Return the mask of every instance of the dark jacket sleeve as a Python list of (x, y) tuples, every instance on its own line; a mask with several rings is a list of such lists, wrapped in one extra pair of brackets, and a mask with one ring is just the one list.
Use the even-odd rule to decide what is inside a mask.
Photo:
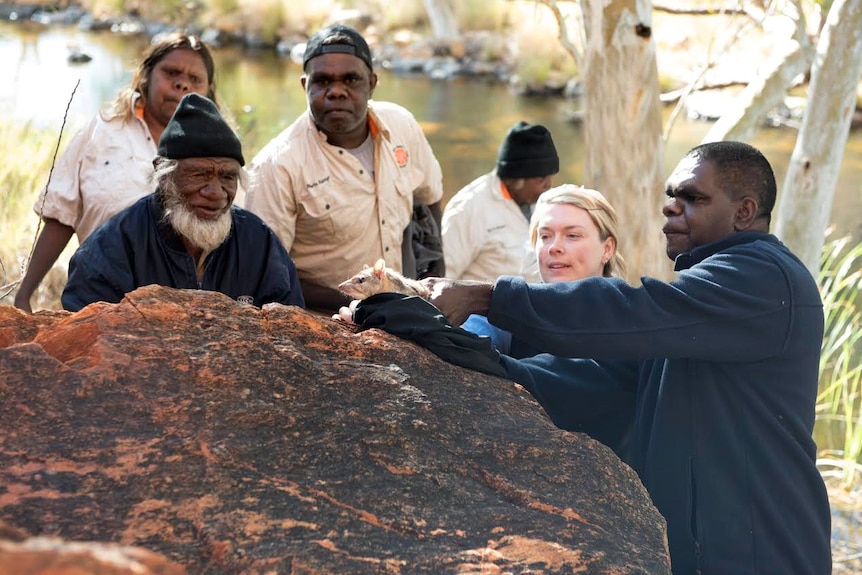
[(501, 362), (506, 370), (508, 378), (524, 386), (534, 397), (557, 427), (570, 431), (583, 432), (614, 450), (621, 459), (628, 462), (633, 438), (637, 395), (637, 385), (640, 367), (637, 361), (620, 362), (562, 358), (547, 354), (521, 359), (501, 355)]
[(61, 302), (64, 309), (70, 311), (78, 311), (87, 305), (99, 301), (114, 303), (120, 302), (133, 283), (131, 270), (126, 263), (127, 259), (121, 256), (127, 247), (114, 220), (110, 220), (87, 238), (70, 259), (68, 280), (61, 297)]
[(791, 322), (794, 297), (798, 305), (820, 306), (815, 293), (804, 303), (800, 294), (792, 294), (784, 271), (767, 256), (752, 247), (735, 249), (734, 253), (719, 254), (680, 274), (675, 281), (668, 283), (643, 277), (643, 285), (635, 288), (616, 278), (591, 278), (579, 281), (548, 284), (528, 284), (519, 278), (503, 277), (496, 282), (488, 317), (493, 324), (512, 333), (513, 337), (533, 343), (542, 351), (562, 356), (607, 359), (687, 358), (709, 360), (746, 362), (774, 356), (783, 349)]
[(505, 378), (505, 372), (499, 362), (500, 356), (488, 338), (481, 338), (461, 328), (452, 326), (437, 308), (422, 298), (392, 293), (381, 293), (368, 298), (358, 303), (352, 319), (364, 329), (378, 328), (402, 338), (411, 340), (424, 347), (442, 359), (456, 365), (488, 374)]

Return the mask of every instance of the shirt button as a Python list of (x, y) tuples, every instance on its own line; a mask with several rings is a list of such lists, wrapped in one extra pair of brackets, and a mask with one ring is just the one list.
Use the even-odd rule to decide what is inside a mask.
[(384, 251), (387, 252), (389, 251), (389, 247), (385, 247)]
[(364, 174), (364, 170), (360, 169), (359, 172), (360, 176), (362, 174)]
[(339, 154), (342, 154), (342, 156), (344, 152), (343, 150), (339, 150)]
[(329, 210), (330, 209), (330, 205), (328, 204), (326, 204), (325, 207), (326, 210)]

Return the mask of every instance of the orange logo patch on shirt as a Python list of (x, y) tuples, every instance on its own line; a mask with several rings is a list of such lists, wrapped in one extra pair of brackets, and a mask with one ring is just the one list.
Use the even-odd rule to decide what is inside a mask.
[(396, 162), (398, 166), (402, 168), (406, 166), (408, 162), (408, 154), (407, 149), (403, 146), (400, 145), (395, 147), (393, 151)]

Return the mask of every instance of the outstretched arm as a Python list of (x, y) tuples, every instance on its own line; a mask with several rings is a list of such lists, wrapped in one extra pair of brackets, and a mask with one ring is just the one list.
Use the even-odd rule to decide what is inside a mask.
[(92, 303), (100, 301), (111, 303), (119, 303), (127, 292), (134, 289), (130, 267), (118, 258), (112, 258), (110, 253), (105, 251), (96, 239), (91, 236), (73, 256), (69, 266), (69, 277), (61, 298), (64, 310), (76, 312)]
[(32, 296), (47, 273), (55, 263), (74, 233), (73, 227), (67, 226), (52, 218), (44, 219), (45, 226), (37, 239), (33, 254), (15, 297), (14, 306), (28, 312), (32, 312), (30, 301)]
[(492, 283), (469, 280), (453, 280), (445, 278), (427, 278), (421, 282), (431, 290), (431, 296), (430, 301), (443, 313), (452, 325), (460, 325), (472, 314), (486, 315), (489, 308), (494, 287)]
[(520, 360), (501, 355), (501, 362), (506, 370), (508, 378), (524, 386), (538, 402), (557, 427), (571, 431), (583, 432), (610, 447), (624, 460), (631, 462), (631, 446), (636, 408), (639, 365), (636, 361), (602, 361), (562, 358), (547, 353)]
[(338, 312), (342, 306), (348, 306), (351, 301), (351, 297), (335, 289), (299, 279), (304, 300), (307, 309), (332, 313)]

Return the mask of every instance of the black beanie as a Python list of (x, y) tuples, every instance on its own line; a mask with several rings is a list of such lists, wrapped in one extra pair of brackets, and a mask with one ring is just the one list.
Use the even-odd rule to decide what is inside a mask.
[(533, 125), (520, 121), (509, 130), (499, 149), (497, 164), (497, 175), (502, 179), (541, 177), (552, 175), (559, 172), (559, 159), (550, 132), (544, 126), (536, 124)]
[(226, 157), (235, 158), (243, 167), (244, 161), (240, 140), (224, 119), (214, 103), (207, 98), (196, 93), (189, 93), (182, 98), (160, 137), (158, 148), (158, 155), (165, 158), (174, 159), (209, 157)]

